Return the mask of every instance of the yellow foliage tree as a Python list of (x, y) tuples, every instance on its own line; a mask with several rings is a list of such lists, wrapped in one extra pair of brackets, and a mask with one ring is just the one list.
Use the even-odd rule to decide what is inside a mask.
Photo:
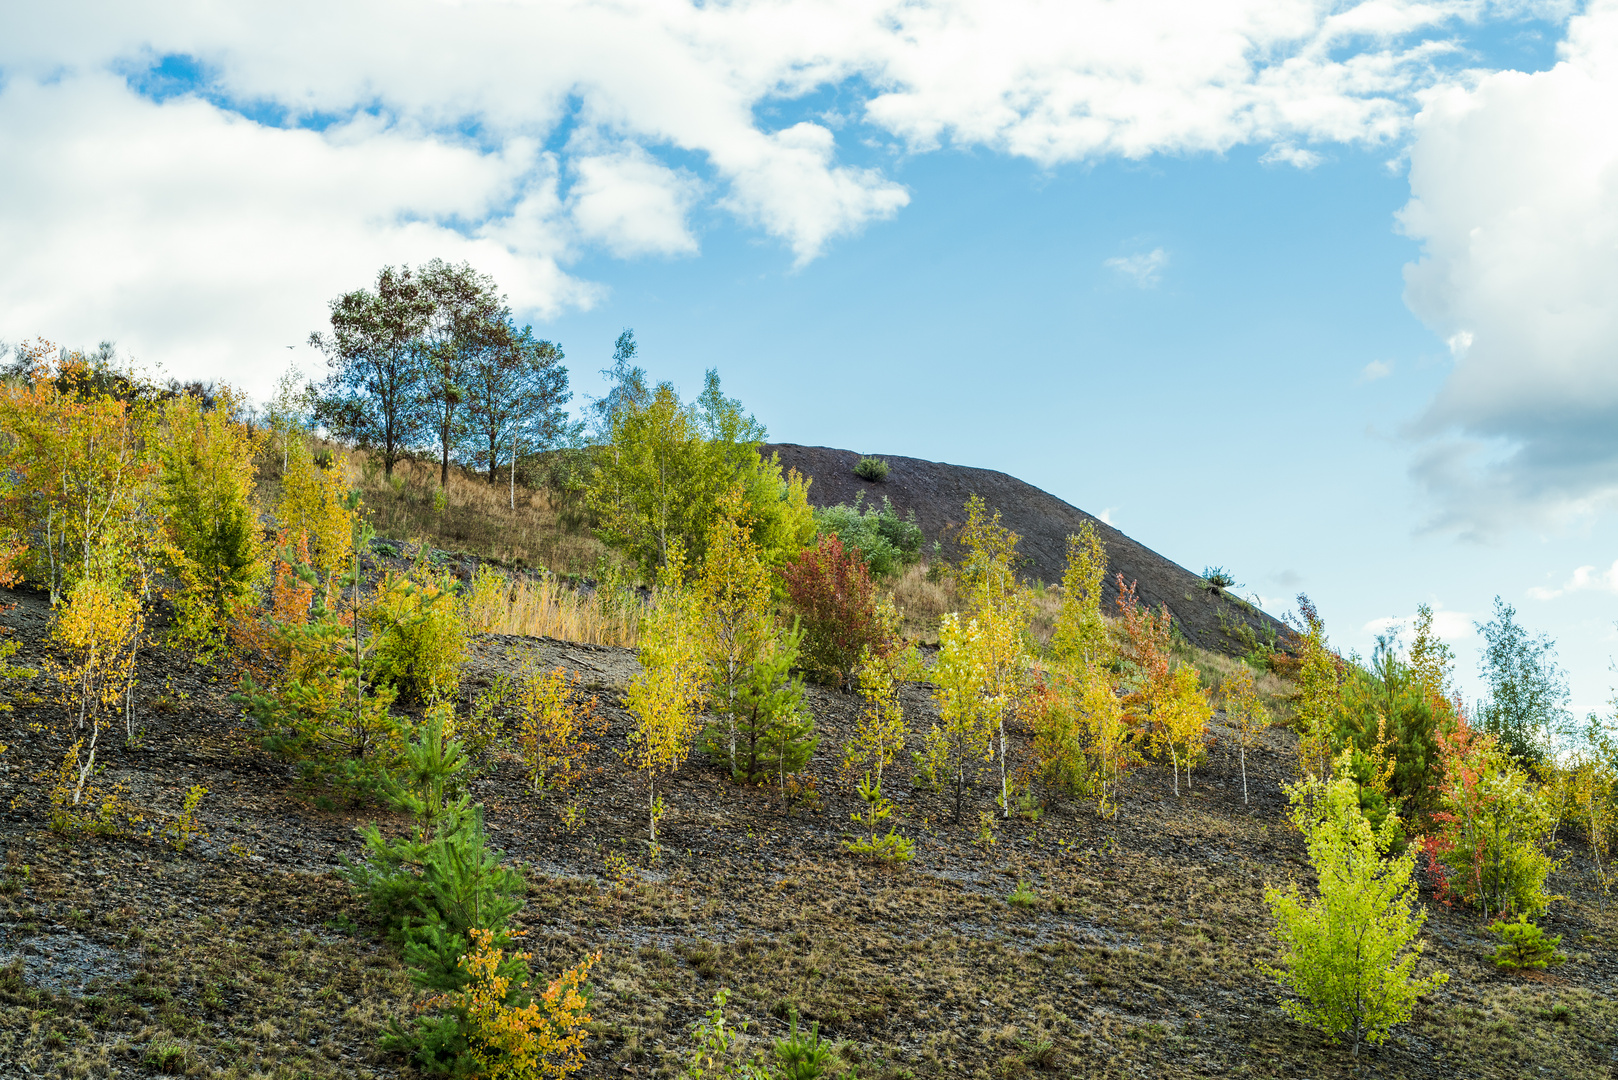
[(655, 788), (659, 774), (676, 771), (689, 755), (703, 724), (698, 710), (707, 697), (706, 666), (694, 597), (683, 583), (683, 553), (676, 542), (664, 570), (655, 600), (641, 622), (638, 653), (643, 670), (630, 682), (624, 701), (634, 720), (625, 755), (631, 764), (647, 776), (650, 843), (656, 851), (656, 827), (664, 808)]
[(969, 765), (974, 760), (993, 761), (995, 754), (994, 736), (999, 718), (994, 702), (985, 699), (984, 688), (987, 680), (983, 667), (985, 651), (979, 643), (982, 632), (975, 619), (963, 624), (955, 613), (945, 614), (940, 624), (940, 649), (934, 669), (935, 699), (939, 707), (940, 723), (932, 725), (927, 738), (929, 763), (947, 768), (952, 775), (955, 791), (955, 822), (960, 822)]
[(1106, 549), (1093, 523), (1086, 520), (1078, 533), (1067, 538), (1067, 561), (1062, 584), (1062, 601), (1051, 640), (1052, 650), (1057, 659), (1074, 672), (1086, 665), (1105, 664), (1109, 652), (1107, 627), (1100, 608), (1107, 561)]
[(1255, 747), (1259, 735), (1268, 724), (1269, 717), (1257, 693), (1253, 670), (1244, 662), (1230, 675), (1225, 678), (1221, 688), (1227, 725), (1236, 731), (1240, 751), (1244, 806), (1249, 802), (1247, 779), (1245, 769), (1245, 756), (1248, 750)]
[(326, 602), (331, 603), (331, 588), (349, 561), (353, 550), (356, 510), (350, 503), (347, 486), (334, 464), (326, 469), (316, 463), (307, 446), (295, 440), (289, 448), (287, 469), (282, 482), (282, 494), (276, 508), (279, 551), (295, 548), (303, 541), (307, 543), (309, 562), (326, 584)]
[(977, 631), (965, 639), (975, 655), (973, 666), (981, 678), (980, 697), (984, 720), (997, 737), (1001, 794), (999, 801), (1007, 818), (1011, 811), (1007, 765), (1008, 742), (1005, 725), (1018, 711), (1027, 693), (1027, 657), (1025, 642), (1031, 607), (1030, 597), (1015, 574), (1016, 547), (1021, 537), (1001, 523), (999, 511), (990, 514), (984, 501), (974, 494), (965, 505), (967, 520), (959, 538), (967, 551), (958, 575)]
[(65, 691), (64, 702), (74, 711), (78, 730), (96, 723), (122, 700), (127, 715), (135, 674), (135, 658), (144, 624), (139, 595), (99, 574), (77, 579), (53, 626), (52, 639), (67, 658), (67, 663), (57, 666), (56, 674)]
[(855, 736), (844, 748), (844, 767), (850, 770), (867, 769), (874, 771), (876, 784), (880, 788), (883, 769), (903, 750), (906, 731), (903, 706), (898, 693), (898, 684), (891, 662), (871, 655), (867, 650), (857, 672), (859, 690), (863, 703)]
[(1180, 664), (1172, 670), (1154, 714), (1153, 740), (1161, 748), (1170, 752), (1175, 771), (1174, 794), (1179, 795), (1178, 779), (1180, 767), (1184, 766), (1188, 793), (1191, 789), (1191, 769), (1200, 762), (1206, 751), (1206, 730), (1212, 712), (1207, 693), (1200, 685), (1200, 676), (1196, 668), (1188, 664)]
[(257, 601), (257, 587), (267, 575), (257, 515), (250, 502), (256, 474), (255, 458), (264, 438), (239, 421), (240, 399), (229, 387), (222, 388), (212, 409), (193, 394), (172, 399), (165, 407), (158, 452), (162, 467), (161, 486), (170, 561), (181, 587), (172, 596), (176, 614), (172, 638), (193, 648), (202, 659), (210, 659), (224, 647), (232, 622)]
[(533, 671), (526, 673), (514, 689), (513, 702), (517, 713), (515, 742), (535, 794), (566, 788), (583, 775), (583, 759), (595, 747), (585, 739), (603, 728), (605, 722), (595, 714), (596, 698), (575, 701), (578, 677), (559, 667), (548, 673)]
[[(492, 1080), (559, 1080), (577, 1072), (585, 1064), (584, 1047), (589, 1025), (588, 1002), (581, 990), (591, 968), (601, 957), (595, 953), (566, 971), (521, 1008), (507, 1003), (515, 991), (527, 990), (526, 981), (513, 989), (510, 978), (499, 974), (505, 951), (493, 946), (494, 933), (490, 929), (470, 928), (471, 948), (458, 962), (467, 984), (457, 992), (432, 998), (427, 1004), (451, 1010), (462, 1017), (471, 1055), (479, 1067), (478, 1076)], [(532, 954), (516, 953), (514, 959), (526, 962)]]

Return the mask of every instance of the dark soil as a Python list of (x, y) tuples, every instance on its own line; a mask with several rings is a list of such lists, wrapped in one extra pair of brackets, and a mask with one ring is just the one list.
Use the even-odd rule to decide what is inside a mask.
[[(586, 807), (583, 825), (570, 834), (560, 816), (569, 796), (533, 797), (513, 761), (499, 759), (474, 786), (495, 839), (530, 881), (520, 922), (536, 973), (553, 972), (599, 950), (587, 1076), (670, 1076), (684, 1068), (692, 1025), (721, 986), (732, 989), (730, 1019), (757, 1041), (781, 1036), (794, 1009), (836, 1046), (836, 1077), (1185, 1076), (1384, 1077), (1609, 1077), (1613, 1065), (1618, 924), (1594, 908), (1582, 849), (1573, 847), (1552, 885), (1569, 896), (1544, 921), (1573, 959), (1541, 976), (1502, 975), (1486, 960), (1491, 945), (1473, 914), (1432, 907), (1427, 961), (1453, 976), (1384, 1047), (1350, 1055), (1281, 1013), (1282, 993), (1253, 964), (1276, 959), (1261, 887), (1309, 876), (1278, 785), (1291, 771), (1290, 735), (1275, 729), (1247, 760), (1252, 804), (1243, 805), (1238, 761), (1223, 729), (1190, 794), (1175, 798), (1164, 766), (1139, 769), (1116, 820), (1099, 820), (1088, 805), (1057, 801), (1037, 821), (998, 821), (992, 844), (977, 842), (978, 812), (993, 809), (990, 777), (981, 777), (957, 826), (947, 796), (912, 789), (901, 765), (887, 779), (918, 856), (892, 872), (847, 854), (854, 786), (837, 767), (856, 715), (856, 698), (819, 688), (809, 692), (821, 739), (813, 767), (817, 797), (787, 810), (775, 790), (733, 786), (715, 766), (693, 757), (667, 787), (662, 857), (653, 863), (646, 848), (645, 787), (619, 760), (628, 723), (617, 696), (637, 665), (626, 650), (490, 636), (477, 640), (464, 693), (526, 660), (576, 669), (611, 723), (575, 796)], [(104, 732), (97, 757), (147, 818), (127, 835), (69, 841), (47, 830), (47, 774), (76, 736), (44, 677), (8, 687), (15, 710), (0, 716), (0, 797), (8, 808), (0, 822), (0, 964), (0, 1077), (190, 1074), (235, 1077), (413, 1076), (375, 1043), (388, 1019), (409, 1019), (415, 998), (398, 958), (335, 869), (360, 850), (352, 829), (370, 819), (400, 831), (405, 823), (375, 808), (321, 809), (321, 792), (299, 790), (292, 767), (266, 755), (228, 697), (232, 677), (154, 650), (135, 695), (145, 739), (133, 749)], [(209, 788), (200, 813), (209, 835), (179, 853), (165, 843), (162, 830), (192, 783)], [(38, 594), (15, 592), (4, 620), (26, 644), (19, 661), (39, 664), (46, 609)], [(904, 688), (913, 741), (932, 716), (928, 685)], [(1020, 881), (1036, 896), (1026, 907), (1006, 901)]]
[(1256, 643), (1286, 640), (1285, 625), (1238, 597), (1206, 587), (1202, 578), (1142, 545), (1097, 518), (1040, 489), (1002, 472), (881, 454), (890, 469), (886, 479), (878, 483), (857, 478), (852, 470), (862, 455), (850, 451), (793, 444), (769, 444), (763, 452), (778, 454), (782, 467), (813, 478), (808, 500), (817, 507), (853, 502), (862, 492), (868, 504), (888, 497), (901, 516), (913, 511), (929, 545), (940, 540), (948, 559), (960, 556), (954, 540), (964, 520), (964, 503), (974, 493), (1002, 515), (1002, 522), (1022, 537), (1018, 550), (1028, 577), (1050, 584), (1060, 582), (1066, 565), (1066, 540), (1085, 520), (1094, 524), (1105, 543), (1110, 561), (1103, 604), (1110, 614), (1117, 599), (1116, 574), (1136, 584), (1140, 600), (1151, 607), (1166, 604), (1186, 638), (1201, 648), (1233, 655), (1248, 654)]

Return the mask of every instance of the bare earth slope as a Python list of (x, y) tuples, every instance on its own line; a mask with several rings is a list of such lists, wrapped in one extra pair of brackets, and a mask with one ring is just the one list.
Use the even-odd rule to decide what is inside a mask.
[(781, 443), (766, 445), (764, 452), (778, 454), (782, 467), (813, 478), (808, 498), (815, 507), (851, 503), (863, 492), (868, 503), (887, 496), (901, 516), (913, 510), (928, 544), (940, 539), (947, 557), (956, 557), (953, 540), (964, 519), (963, 505), (975, 493), (1001, 513), (1003, 523), (1023, 537), (1018, 550), (1025, 558), (1024, 573), (1049, 584), (1061, 581), (1066, 558), (1066, 540), (1085, 520), (1095, 524), (1107, 547), (1110, 562), (1104, 603), (1110, 612), (1117, 598), (1116, 575), (1137, 583), (1138, 597), (1152, 607), (1166, 603), (1187, 639), (1204, 648), (1232, 654), (1250, 651), (1238, 627), (1244, 627), (1259, 640), (1285, 633), (1280, 621), (1240, 600), (1205, 589), (1200, 576), (1149, 549), (1099, 519), (1032, 485), (997, 471), (881, 454), (891, 469), (885, 481), (878, 483), (858, 479), (852, 471), (861, 455), (846, 450)]

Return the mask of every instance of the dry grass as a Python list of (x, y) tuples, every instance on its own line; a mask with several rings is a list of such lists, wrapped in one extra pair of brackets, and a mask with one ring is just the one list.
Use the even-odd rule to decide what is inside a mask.
[(391, 482), (383, 476), (379, 458), (364, 451), (328, 447), (342, 460), (349, 482), (361, 492), (379, 537), (406, 543), (422, 542), (440, 549), (460, 551), (512, 565), (546, 568), (558, 574), (598, 577), (605, 567), (617, 566), (622, 559), (593, 536), (587, 527), (566, 525), (547, 492), (517, 485), (513, 508), (508, 485), (502, 482), (491, 486), (483, 475), (452, 466), (442, 510), (435, 505), (440, 471), (436, 463), (410, 460), (398, 462)]
[(929, 642), (936, 642), (939, 619), (947, 612), (960, 610), (962, 605), (953, 576), (945, 576), (936, 581), (929, 578), (928, 565), (924, 562), (911, 565), (893, 583), (890, 594), (903, 619), (902, 631), (907, 637)]
[(553, 574), (542, 574), (538, 579), (522, 578), (511, 579), (486, 567), (480, 569), (468, 598), (468, 619), (474, 632), (551, 638), (589, 644), (634, 647), (638, 644), (637, 626), (645, 604), (630, 591), (599, 589), (591, 595), (563, 583)]

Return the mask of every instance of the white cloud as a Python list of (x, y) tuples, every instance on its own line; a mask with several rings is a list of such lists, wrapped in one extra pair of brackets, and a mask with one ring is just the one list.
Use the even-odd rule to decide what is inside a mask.
[(1260, 158), (1262, 164), (1286, 164), (1304, 170), (1312, 169), (1324, 161), (1324, 157), (1315, 151), (1297, 147), (1289, 143), (1275, 145)]
[(1574, 592), (1594, 591), (1618, 593), (1618, 560), (1603, 572), (1589, 565), (1576, 568), (1572, 575), (1559, 588), (1533, 587), (1527, 590), (1529, 597), (1540, 600), (1550, 600)]
[(1501, 72), (1433, 94), (1418, 119), (1410, 159), (1412, 198), (1400, 215), (1405, 231), (1422, 242), (1422, 258), (1406, 268), (1406, 302), (1449, 346), (1455, 366), (1411, 433), (1424, 442), (1413, 469), (1439, 506), (1432, 525), (1483, 538), (1520, 524), (1559, 525), (1618, 504), (1618, 233), (1618, 2), (1596, 0), (1571, 24), (1556, 67), (1537, 73)]
[(1098, 520), (1116, 529), (1117, 525), (1114, 517), (1117, 508), (1113, 507), (1109, 507), (1102, 510), (1097, 516)]
[[(599, 290), (566, 270), (589, 247), (624, 257), (691, 255), (699, 249), (693, 211), (713, 204), (783, 244), (797, 266), (823, 255), (833, 242), (901, 212), (911, 194), (884, 171), (893, 154), (951, 145), (1019, 156), (1047, 167), (1099, 157), (1223, 151), (1242, 142), (1271, 146), (1270, 159), (1307, 167), (1321, 144), (1395, 142), (1407, 131), (1419, 97), (1460, 64), (1448, 34), (1494, 9), (1483, 0), (1194, 0), (749, 0), (713, 5), (671, 0), (541, 0), (444, 4), (423, 0), (286, 1), (223, 5), (53, 3), (8, 13), (0, 48), (0, 244), (0, 336), (117, 337), (178, 364), (250, 365), (265, 342), (302, 337), (330, 295), (366, 280), (382, 261), (467, 257), (495, 276), (530, 313), (587, 305)], [(179, 55), (203, 73), (202, 83), (158, 104), (123, 84), (149, 88), (154, 63)], [(583, 132), (554, 153), (543, 151), (560, 131)], [(815, 95), (837, 91), (835, 121)], [(1162, 266), (1145, 266), (1136, 280), (1149, 285)], [(337, 121), (317, 134), (296, 125)]]
[(1140, 288), (1152, 288), (1160, 283), (1163, 269), (1169, 264), (1169, 255), (1160, 247), (1149, 252), (1105, 259), (1104, 266), (1114, 270)]
[[(1470, 613), (1451, 611), (1434, 604), (1432, 629), (1439, 639), (1448, 642), (1466, 641), (1475, 635), (1474, 617)], [(1412, 640), (1415, 615), (1385, 617), (1368, 621), (1362, 628), (1363, 633), (1375, 635), (1395, 633), (1407, 648)]]
[(1365, 365), (1361, 370), (1358, 380), (1363, 383), (1375, 381), (1385, 378), (1392, 374), (1393, 368), (1391, 363), (1379, 360), (1373, 360)]
[(696, 253), (699, 244), (685, 222), (688, 211), (700, 194), (700, 184), (694, 176), (668, 168), (640, 147), (630, 144), (612, 151), (577, 158), (572, 165), (577, 177), (568, 194), (572, 217), (584, 239), (600, 242), (619, 258), (643, 255), (687, 255)]

